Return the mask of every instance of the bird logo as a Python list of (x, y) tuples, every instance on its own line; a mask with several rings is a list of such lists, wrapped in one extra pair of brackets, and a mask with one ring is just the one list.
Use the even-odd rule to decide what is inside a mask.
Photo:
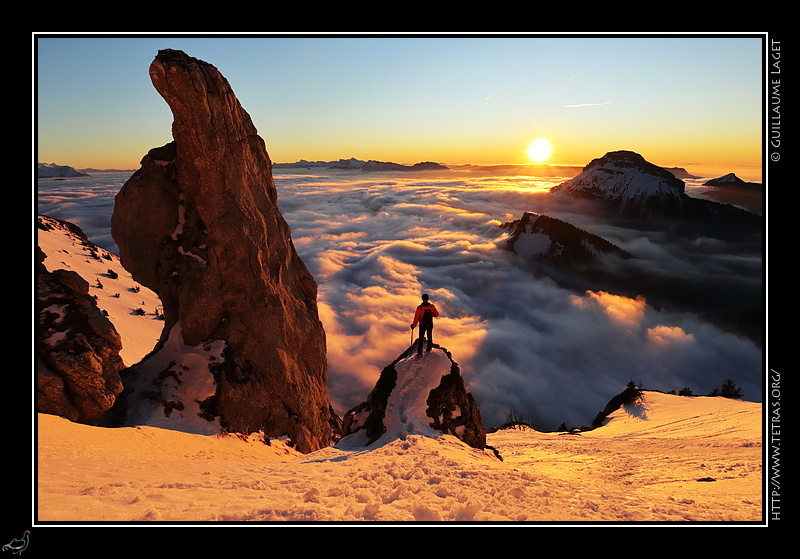
[(24, 533), (22, 538), (15, 538), (10, 542), (2, 546), (3, 551), (10, 551), (14, 554), (20, 555), (28, 546), (30, 531), (26, 530)]

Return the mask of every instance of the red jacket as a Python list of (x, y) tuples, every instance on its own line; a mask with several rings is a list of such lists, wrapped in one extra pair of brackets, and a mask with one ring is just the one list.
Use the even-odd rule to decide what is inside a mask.
[(433, 317), (438, 317), (439, 313), (436, 307), (431, 303), (423, 303), (417, 307), (415, 314), (413, 323), (411, 327), (414, 328), (419, 324), (423, 317), (423, 315), (426, 309), (431, 309)]

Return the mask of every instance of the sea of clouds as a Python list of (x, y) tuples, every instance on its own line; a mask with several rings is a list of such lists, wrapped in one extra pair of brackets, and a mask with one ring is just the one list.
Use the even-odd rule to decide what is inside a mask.
[[(605, 224), (571, 207), (555, 205), (547, 195), (550, 188), (572, 175), (536, 177), (506, 173), (464, 171), (376, 173), (283, 169), (275, 172), (281, 210), (292, 230), (293, 243), (319, 284), (320, 315), (327, 333), (330, 398), (340, 415), (366, 398), (381, 370), (409, 346), (412, 335), (410, 325), (421, 294), (427, 292), (441, 313), (434, 330), (434, 341), (451, 351), (480, 407), (487, 427), (499, 425), (511, 414), (527, 418), (541, 429), (587, 425), (598, 411), (631, 380), (647, 389), (670, 391), (689, 387), (696, 394), (706, 394), (730, 377), (741, 387), (747, 400), (761, 401), (762, 349), (747, 340), (725, 332), (686, 313), (651, 307), (646, 298), (621, 296), (597, 290), (574, 292), (534, 277), (503, 247), (506, 230), (499, 225), (520, 218), (525, 210), (546, 213), (603, 236), (657, 268), (685, 278), (718, 278), (717, 282), (761, 285), (761, 255), (729, 255), (718, 246), (706, 250), (661, 244), (656, 239)], [(96, 173), (90, 178), (38, 181), (37, 212), (76, 223), (98, 246), (117, 251), (109, 230), (114, 197), (131, 173)]]

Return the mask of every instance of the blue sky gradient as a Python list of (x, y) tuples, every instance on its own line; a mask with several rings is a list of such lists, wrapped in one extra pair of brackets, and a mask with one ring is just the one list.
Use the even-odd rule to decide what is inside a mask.
[(630, 148), (656, 164), (760, 165), (762, 148), (763, 35), (745, 36), (683, 36), (568, 37), (540, 36), (497, 37), (261, 36), (239, 37), (34, 35), (34, 109), (37, 161), (77, 167), (135, 168), (147, 150), (171, 141), (171, 113), (149, 81), (148, 68), (160, 48), (180, 49), (219, 68), (264, 138), (273, 161), (326, 160), (352, 157), (409, 163), (431, 160), (447, 164), (526, 163), (526, 144), (537, 138), (548, 138), (554, 147), (551, 163), (583, 165), (609, 151)]

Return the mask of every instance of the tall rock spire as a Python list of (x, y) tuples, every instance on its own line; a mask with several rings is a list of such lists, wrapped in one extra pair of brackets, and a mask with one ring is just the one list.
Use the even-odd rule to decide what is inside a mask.
[(310, 452), (330, 443), (325, 332), (318, 316), (316, 283), (295, 250), (289, 228), (277, 205), (277, 193), (265, 144), (225, 78), (214, 66), (176, 50), (160, 51), (150, 67), (151, 82), (173, 111), (172, 143), (151, 150), (141, 161), (141, 167), (117, 194), (111, 229), (123, 264), (139, 282), (156, 291), (163, 301), (165, 324), (158, 349), (128, 374), (128, 411), (130, 420), (152, 423), (197, 423), (198, 416), (219, 424), (220, 428), (238, 432), (262, 431), (269, 437), (289, 436), (301, 451)]

